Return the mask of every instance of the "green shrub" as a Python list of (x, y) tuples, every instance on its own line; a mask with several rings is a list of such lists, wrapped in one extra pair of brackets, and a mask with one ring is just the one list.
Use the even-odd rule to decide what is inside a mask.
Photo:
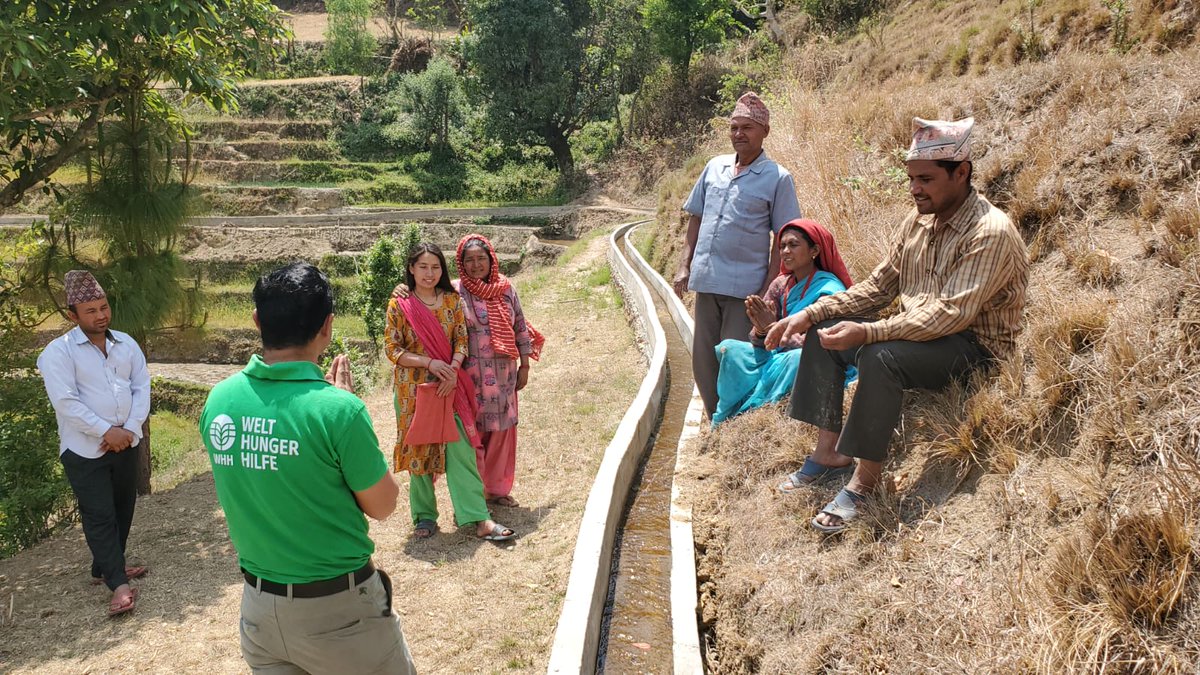
[(328, 25), (325, 33), (326, 43), (325, 61), (330, 71), (335, 74), (368, 74), (373, 71), (372, 59), (378, 50), (378, 41), (369, 33), (368, 24), (371, 14), (372, 0), (326, 0), (326, 9), (328, 13)]
[(361, 316), (367, 329), (368, 336), (377, 347), (385, 327), (385, 312), (393, 288), (404, 279), (404, 261), (406, 257), (406, 251), (398, 250), (397, 240), (390, 236), (381, 236), (371, 247), (366, 254), (359, 277), (359, 284), (354, 294), (352, 303)]
[(495, 172), (472, 171), (470, 179), (470, 197), (475, 200), (494, 202), (554, 202), (561, 200), (561, 184), (559, 172), (542, 164), (526, 164), (508, 163)]
[[(166, 412), (189, 418), (198, 419), (211, 388), (204, 385), (184, 381), (155, 377), (151, 383), (151, 414)], [(157, 451), (158, 438), (156, 434), (152, 447), (152, 451)], [(153, 433), (157, 434), (157, 429), (152, 429)]]
[(72, 492), (63, 474), (59, 459), (57, 427), (53, 410), (48, 401), (40, 378), (34, 375), (0, 375), (0, 557), (6, 557), (34, 544), (49, 534), (54, 524), (69, 517), (73, 508)]
[(369, 358), (354, 342), (348, 339), (336, 328), (333, 333), (333, 338), (321, 358), (320, 367), (323, 372), (327, 372), (335, 356), (345, 354), (350, 359), (352, 376), (356, 393), (360, 398), (365, 396), (375, 387), (378, 374), (378, 365), (373, 358)]
[[(328, 277), (347, 276), (351, 276), (357, 274), (357, 261), (354, 256), (335, 253), (324, 254), (317, 265)], [(335, 294), (337, 290), (335, 287)]]
[(288, 45), (285, 53), (270, 70), (270, 76), (278, 78), (298, 78), (324, 76), (330, 74), (326, 60), (325, 42), (293, 42)]

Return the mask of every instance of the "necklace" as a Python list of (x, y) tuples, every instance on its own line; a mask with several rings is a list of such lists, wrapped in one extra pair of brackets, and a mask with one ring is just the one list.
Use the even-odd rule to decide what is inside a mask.
[(435, 307), (438, 303), (440, 296), (440, 292), (435, 290), (434, 299), (432, 302), (427, 302), (417, 294), (414, 291), (414, 293), (423, 304), (427, 307), (431, 308)]

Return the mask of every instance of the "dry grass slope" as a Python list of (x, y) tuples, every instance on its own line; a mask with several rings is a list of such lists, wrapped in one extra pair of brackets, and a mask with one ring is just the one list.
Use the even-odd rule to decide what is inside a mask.
[[(816, 435), (774, 407), (743, 416), (702, 437), (704, 463), (695, 470), (712, 488), (697, 509), (703, 613), (711, 668), (716, 673), (873, 672), (1193, 672), (1200, 659), (1200, 591), (1195, 574), (1200, 533), (1200, 257), (1196, 236), (1200, 225), (1200, 56), (1191, 34), (1177, 52), (1148, 47), (1123, 57), (1071, 51), (1068, 42), (1086, 43), (1085, 34), (1067, 27), (1053, 59), (932, 80), (854, 63), (844, 52), (799, 51), (792, 79), (777, 87), (769, 152), (794, 172), (805, 213), (831, 227), (856, 279), (867, 275), (909, 204), (896, 149), (906, 146), (911, 116), (977, 117), (975, 185), (1016, 221), (1035, 261), (1020, 355), (991, 378), (963, 390), (912, 396), (891, 450), (891, 484), (869, 501), (865, 516), (840, 539), (822, 539), (807, 526), (810, 516), (832, 496), (832, 487), (788, 499), (773, 494), (773, 485), (811, 449)], [(695, 161), (661, 184), (660, 233), (653, 250), (659, 269), (673, 269), (679, 228), (676, 210), (702, 165)], [(978, 21), (983, 3), (939, 3)], [(898, 53), (918, 49), (897, 19)], [(1047, 11), (1060, 11), (1070, 3), (1047, 3)], [(938, 3), (911, 3), (912, 13)], [(1080, 21), (1096, 12), (1080, 6)], [(707, 150), (726, 151), (719, 138)]]

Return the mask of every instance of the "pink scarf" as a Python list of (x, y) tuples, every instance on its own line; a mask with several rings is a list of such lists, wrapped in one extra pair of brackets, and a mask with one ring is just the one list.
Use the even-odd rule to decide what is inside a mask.
[[(452, 347), (444, 328), (435, 316), (416, 296), (415, 291), (406, 299), (396, 299), (397, 305), (414, 331), (417, 338), (427, 355), (434, 359), (441, 360), (449, 364), (453, 360)], [(456, 388), (454, 394), (454, 410), (459, 417), (471, 445), (478, 450), (482, 448), (481, 440), (476, 429), (476, 421), (478, 406), (474, 384), (469, 376), (459, 367)]]

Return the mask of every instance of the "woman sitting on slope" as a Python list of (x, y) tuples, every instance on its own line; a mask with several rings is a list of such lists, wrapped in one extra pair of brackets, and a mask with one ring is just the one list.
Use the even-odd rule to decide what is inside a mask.
[[(763, 341), (772, 323), (802, 310), (821, 297), (846, 290), (852, 282), (832, 235), (826, 228), (812, 220), (798, 219), (787, 223), (776, 238), (781, 254), (781, 274), (771, 283), (764, 297), (753, 295), (745, 299), (746, 310), (752, 324), (749, 342), (727, 338), (716, 346), (719, 369), (717, 388), (719, 400), (711, 422), (714, 426), (733, 416), (781, 399), (792, 391), (799, 365), (805, 335), (798, 335), (792, 342), (770, 352), (763, 349)], [(851, 367), (848, 382), (856, 376)]]

